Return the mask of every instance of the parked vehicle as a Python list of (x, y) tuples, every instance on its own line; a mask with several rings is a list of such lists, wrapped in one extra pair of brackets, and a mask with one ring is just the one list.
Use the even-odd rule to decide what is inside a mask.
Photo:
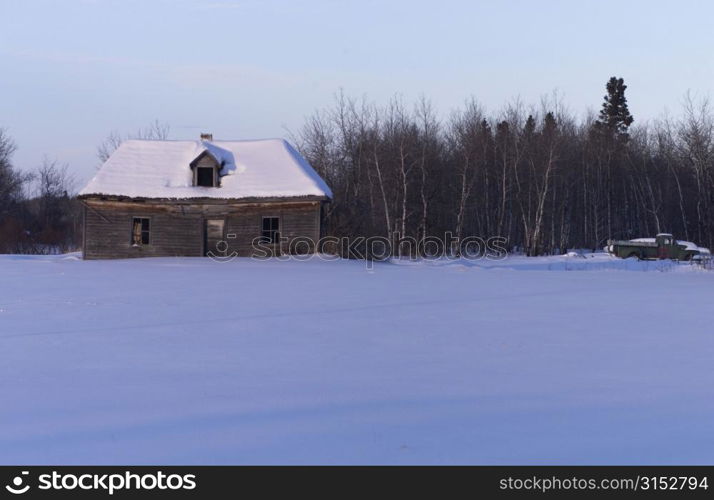
[(676, 240), (671, 233), (660, 233), (654, 238), (641, 238), (630, 240), (608, 240), (605, 250), (612, 255), (622, 258), (634, 258), (642, 260), (669, 259), (681, 261), (688, 261), (701, 258), (710, 258), (711, 255), (709, 249), (700, 247), (691, 242)]

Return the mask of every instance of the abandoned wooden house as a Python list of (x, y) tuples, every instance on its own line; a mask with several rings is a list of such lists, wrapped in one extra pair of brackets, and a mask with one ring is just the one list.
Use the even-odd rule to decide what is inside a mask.
[(273, 252), (313, 252), (320, 235), (321, 208), (332, 196), (329, 188), (303, 157), (286, 141), (279, 139), (248, 141), (213, 141), (211, 134), (202, 134), (200, 141), (175, 141), (129, 140), (122, 143), (78, 196), (84, 206), (84, 232), (83, 255), (85, 259), (121, 258), (157, 256), (256, 255), (256, 241), (264, 254), (266, 248)]

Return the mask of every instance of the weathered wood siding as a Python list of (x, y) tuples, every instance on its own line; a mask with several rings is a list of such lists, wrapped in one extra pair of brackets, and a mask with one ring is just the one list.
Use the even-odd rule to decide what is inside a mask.
[[(249, 256), (256, 253), (253, 244), (254, 239), (260, 237), (262, 233), (262, 223), (263, 217), (279, 217), (280, 221), (279, 227), (280, 237), (288, 239), (276, 253), (290, 253), (291, 244), (297, 244), (296, 238), (307, 238), (315, 244), (319, 238), (319, 204), (281, 206), (276, 204), (271, 206), (255, 207), (246, 207), (227, 216), (225, 229), (228, 255), (233, 252), (243, 256)], [(297, 245), (300, 252), (305, 250), (306, 245)], [(271, 245), (263, 244), (263, 250), (271, 248)], [(314, 246), (310, 246), (309, 253), (314, 252)]]
[[(282, 254), (292, 250), (315, 252), (315, 247), (302, 243), (295, 248), (296, 239), (318, 241), (320, 233), (320, 202), (227, 203), (215, 202), (210, 203), (113, 201), (94, 199), (85, 199), (84, 259), (100, 259), (163, 256), (202, 256), (209, 250), (218, 255), (258, 255), (252, 242), (262, 234), (262, 220), (264, 216), (276, 216), (280, 218), (280, 234), (289, 240), (281, 246)], [(206, 219), (225, 219), (224, 240), (228, 246), (220, 249), (205, 248), (204, 229)], [(147, 217), (151, 220), (150, 241), (149, 245), (133, 246), (131, 242), (133, 217)]]

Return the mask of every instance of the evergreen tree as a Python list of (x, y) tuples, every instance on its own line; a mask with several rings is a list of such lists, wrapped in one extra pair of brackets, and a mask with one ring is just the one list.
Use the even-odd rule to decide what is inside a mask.
[(610, 138), (615, 138), (627, 143), (629, 139), (628, 130), (634, 119), (630, 113), (625, 95), (626, 86), (623, 78), (617, 78), (613, 76), (609, 80), (606, 85), (607, 94), (604, 97), (604, 101), (598, 119), (594, 124), (595, 130), (600, 135)]
[(555, 117), (552, 112), (547, 112), (544, 119), (543, 131), (544, 135), (550, 136), (554, 132), (557, 127), (557, 122)]

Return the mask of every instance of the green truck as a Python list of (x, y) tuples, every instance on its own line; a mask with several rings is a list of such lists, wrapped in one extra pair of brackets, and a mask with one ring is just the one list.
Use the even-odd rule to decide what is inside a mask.
[(709, 249), (700, 247), (691, 242), (674, 240), (673, 235), (668, 233), (660, 233), (654, 238), (641, 238), (630, 240), (608, 240), (605, 250), (612, 255), (622, 258), (635, 258), (641, 260), (669, 259), (681, 261), (689, 261), (704, 258), (710, 258), (710, 253)]

